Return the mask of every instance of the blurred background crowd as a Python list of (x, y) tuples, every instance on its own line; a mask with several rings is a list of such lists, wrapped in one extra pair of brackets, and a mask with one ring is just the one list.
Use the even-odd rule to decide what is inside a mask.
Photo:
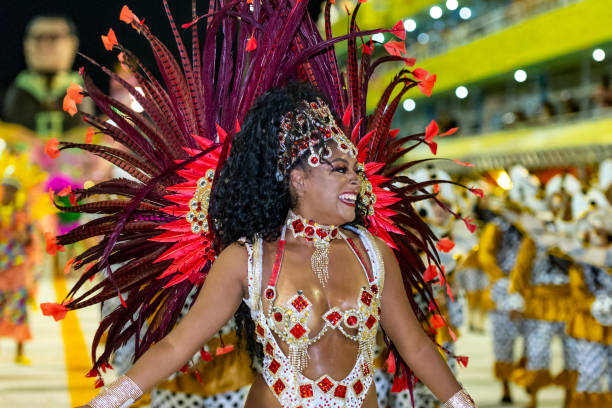
[[(494, 357), (481, 375), (480, 389), (488, 393), (483, 406), (612, 407), (612, 85), (612, 2), (599, 0), (373, 0), (363, 5), (361, 28), (393, 27), (399, 20), (406, 32), (406, 56), (416, 58), (417, 65), (439, 76), (431, 97), (407, 93), (394, 125), (407, 133), (420, 132), (434, 119), (442, 130), (460, 129), (401, 159), (411, 161), (437, 156), (452, 159), (423, 164), (411, 177), (418, 181), (437, 179), (457, 181), (471, 187), (472, 195), (446, 184), (431, 186), (441, 203), (471, 221), (458, 221), (433, 203), (418, 207), (419, 213), (430, 222), (439, 237), (451, 239), (455, 246), (440, 249), (445, 271), (456, 296), (441, 292), (438, 297), (448, 313), (450, 328), (438, 340), (447, 347), (470, 351), (469, 340), (485, 339), (488, 349), (477, 351)], [(60, 214), (47, 197), (50, 190), (60, 196), (55, 205), (75, 206), (73, 191), (122, 172), (97, 156), (63, 151), (58, 161), (57, 141), (113, 145), (111, 140), (92, 133), (79, 115), (71, 116), (67, 88), (82, 81), (77, 71), (85, 65), (102, 88), (136, 111), (140, 105), (116, 82), (106, 80), (78, 51), (111, 68), (129, 83), (131, 75), (106, 53), (101, 37), (115, 21), (123, 2), (90, 3), (28, 1), (0, 6), (4, 51), (0, 57), (0, 336), (0, 377), (37, 363), (28, 350), (28, 342), (44, 341), (35, 337), (40, 287), (54, 285), (58, 299), (66, 293), (56, 282), (78, 278), (69, 271), (74, 248), (57, 247), (53, 236), (73, 230), (83, 220), (67, 211)], [(179, 373), (141, 402), (152, 407), (239, 407), (252, 378), (246, 360), (231, 353), (210, 361), (202, 355), (199, 364), (211, 373), (203, 388), (192, 372)], [(161, 2), (130, 1), (167, 44), (173, 43)], [(380, 407), (409, 407), (411, 396), (393, 393), (382, 361), (376, 377)], [(16, 406), (28, 400), (21, 385), (0, 388), (0, 406)], [(346, 31), (345, 8), (353, 9), (355, 0), (336, 0), (332, 15), (335, 34)], [(423, 388), (417, 387), (414, 398), (418, 407), (438, 407), (438, 402)], [(371, 83), (372, 94), (380, 94), (394, 71), (379, 71)], [(178, 23), (191, 21), (189, 2), (174, 5)], [(115, 374), (128, 369), (131, 354), (128, 344), (124, 355), (116, 355)], [(229, 368), (236, 373), (231, 382), (214, 382), (215, 371)], [(537, 400), (540, 391), (553, 386), (562, 391), (552, 400)], [(134, 50), (143, 45), (123, 34), (119, 26), (117, 35)], [(90, 391), (59, 398), (74, 405)], [(312, 17), (320, 17), (321, 1), (310, 1)], [(86, 97), (80, 111), (93, 113), (96, 109)], [(373, 36), (373, 43), (385, 43), (384, 34)], [(231, 324), (222, 337), (232, 342)], [(456, 369), (467, 361), (448, 361)], [(438, 272), (429, 270), (431, 280), (440, 279)], [(88, 343), (92, 333), (77, 333)], [(64, 406), (59, 402), (41, 406)], [(100, 310), (91, 319), (100, 319)]]

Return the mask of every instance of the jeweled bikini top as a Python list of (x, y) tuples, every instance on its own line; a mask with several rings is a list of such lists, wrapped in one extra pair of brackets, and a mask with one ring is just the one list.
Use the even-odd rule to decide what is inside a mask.
[[(262, 367), (262, 374), (266, 383), (283, 408), (318, 408), (322, 407), (337, 408), (360, 408), (373, 381), (373, 352), (375, 344), (377, 323), (380, 313), (378, 307), (384, 284), (384, 265), (383, 260), (371, 234), (362, 228), (348, 228), (359, 235), (369, 258), (372, 270), (365, 268), (370, 288), (363, 288), (360, 292), (357, 305), (353, 308), (346, 310), (332, 308), (321, 316), (326, 324), (317, 335), (311, 339), (307, 320), (312, 307), (309, 299), (302, 293), (297, 293), (283, 306), (275, 306), (276, 286), (285, 243), (279, 243), (275, 264), (269, 286), (262, 290), (263, 244), (261, 237), (246, 245), (249, 256), (248, 269), (248, 280), (249, 298), (244, 300), (249, 306), (252, 318), (256, 326), (257, 341), (263, 346), (264, 356)], [(352, 369), (343, 379), (337, 379), (325, 374), (316, 379), (307, 378), (297, 367), (303, 354), (302, 350), (306, 351), (308, 346), (323, 336), (325, 332), (335, 329), (352, 340), (357, 341), (360, 347)], [(276, 337), (282, 338), (290, 346), (289, 355), (293, 354), (293, 364), (278, 344)], [(269, 311), (265, 312), (264, 303), (266, 303)], [(363, 265), (367, 264), (360, 260)]]
[[(323, 328), (314, 336), (310, 336), (311, 331), (307, 324), (312, 308), (312, 303), (300, 289), (285, 305), (275, 305), (276, 293), (276, 287), (285, 247), (285, 226), (282, 232), (277, 249), (274, 267), (264, 294), (268, 304), (266, 316), (267, 323), (273, 332), (289, 346), (289, 359), (293, 367), (301, 372), (308, 364), (308, 347), (315, 343), (329, 330), (336, 330), (349, 339), (359, 343), (360, 353), (366, 353), (368, 362), (372, 359), (375, 340), (380, 313), (379, 288), (371, 271), (354, 241), (337, 229), (338, 233), (349, 245), (365, 272), (368, 280), (368, 287), (363, 286), (357, 300), (357, 307), (345, 310), (333, 307), (321, 316), (324, 322)], [(347, 329), (352, 331), (356, 329), (358, 334), (350, 334)]]

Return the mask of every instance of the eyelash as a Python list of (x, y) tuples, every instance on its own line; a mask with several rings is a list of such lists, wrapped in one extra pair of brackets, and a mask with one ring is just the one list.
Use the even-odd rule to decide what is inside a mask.
[[(345, 175), (348, 170), (348, 168), (343, 166), (337, 167), (333, 167), (332, 165), (332, 172), (338, 172)], [(356, 174), (360, 176), (361, 176), (365, 173), (361, 170), (355, 170)]]

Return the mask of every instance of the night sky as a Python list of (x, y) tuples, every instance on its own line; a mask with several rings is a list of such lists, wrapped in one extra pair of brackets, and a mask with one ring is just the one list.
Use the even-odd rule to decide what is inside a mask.
[[(103, 47), (100, 36), (107, 33), (109, 28), (113, 28), (120, 43), (137, 54), (147, 66), (153, 67), (154, 63), (145, 40), (127, 25), (119, 20), (120, 9), (126, 3), (134, 13), (146, 23), (157, 36), (175, 53), (174, 41), (161, 0), (4, 0), (0, 6), (0, 36), (3, 40), (4, 47), (0, 53), (0, 90), (7, 88), (19, 71), (25, 68), (25, 64), (22, 46), (23, 36), (27, 22), (33, 17), (42, 13), (61, 13), (73, 19), (79, 31), (80, 44), (79, 51), (93, 58), (104, 65), (111, 66), (116, 62), (116, 52), (108, 52)], [(179, 25), (191, 21), (191, 0), (169, 0), (170, 6), (176, 23), (185, 34), (183, 37), (189, 45), (190, 30), (182, 30)], [(198, 15), (205, 14), (209, 0), (198, 0)], [(313, 13), (318, 13), (322, 0), (311, 0), (309, 6)], [(87, 70), (101, 86), (105, 78), (93, 69)], [(83, 65), (88, 68), (88, 64), (81, 58), (77, 56), (75, 63), (75, 69)]]

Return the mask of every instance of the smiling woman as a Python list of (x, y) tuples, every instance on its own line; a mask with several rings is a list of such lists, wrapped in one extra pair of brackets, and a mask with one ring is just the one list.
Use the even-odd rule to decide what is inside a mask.
[[(419, 79), (435, 81), (435, 75), (403, 70), (370, 116), (364, 111), (367, 82), (376, 65), (365, 58), (358, 65), (356, 38), (382, 31), (358, 32), (354, 21), (347, 37), (352, 58), (349, 67), (349, 89), (345, 88), (333, 51), (334, 38), (325, 43), (306, 13), (307, 2), (290, 0), (232, 2), (205, 18), (193, 16), (194, 43), (197, 23), (207, 23), (207, 38), (216, 38), (220, 26), (231, 42), (206, 41), (202, 55), (196, 43), (190, 61), (176, 29), (182, 68), (134, 13), (124, 10), (121, 18), (149, 40), (166, 81), (163, 88), (118, 40), (106, 44), (121, 51), (122, 62), (133, 71), (144, 96), (125, 80), (113, 75), (144, 108), (145, 116), (105, 95), (85, 76), (85, 91), (114, 122), (110, 123), (86, 115), (86, 121), (125, 145), (128, 152), (103, 147), (103, 155), (139, 181), (110, 180), (74, 194), (84, 203), (68, 210), (107, 214), (58, 239), (58, 244), (68, 244), (96, 234), (106, 238), (75, 259), (74, 266), (93, 262), (63, 305), (42, 305), (50, 315), (119, 296), (123, 304), (103, 320), (96, 338), (107, 331), (106, 349), (96, 360), (91, 376), (107, 368), (110, 354), (128, 339), (134, 337), (137, 361), (127, 373), (88, 404), (92, 407), (125, 406), (178, 370), (189, 370), (189, 360), (233, 316), (253, 358), (259, 360), (262, 368), (250, 390), (245, 407), (296, 407), (374, 408), (378, 406), (374, 377), (374, 349), (379, 328), (388, 345), (388, 360), (395, 368), (394, 392), (413, 386), (413, 371), (448, 408), (475, 406), (456, 380), (423, 327), (425, 314), (412, 299), (413, 291), (419, 291), (437, 311), (430, 286), (423, 279), (424, 259), (434, 267), (440, 265), (433, 233), (416, 213), (412, 203), (430, 196), (417, 194), (426, 186), (399, 174), (408, 167), (393, 163), (410, 149), (404, 143), (431, 143), (436, 131), (399, 138), (389, 127), (404, 92), (420, 85)], [(90, 291), (76, 295), (87, 278), (105, 269), (110, 275)], [(177, 324), (178, 314), (190, 292), (199, 292), (188, 313)], [(124, 200), (89, 202), (97, 194), (123, 195)], [(219, 46), (223, 69), (200, 65), (202, 61), (215, 61)], [(97, 153), (96, 146), (62, 143), (59, 150), (76, 146)], [(391, 55), (380, 62), (405, 61), (401, 56)]]

